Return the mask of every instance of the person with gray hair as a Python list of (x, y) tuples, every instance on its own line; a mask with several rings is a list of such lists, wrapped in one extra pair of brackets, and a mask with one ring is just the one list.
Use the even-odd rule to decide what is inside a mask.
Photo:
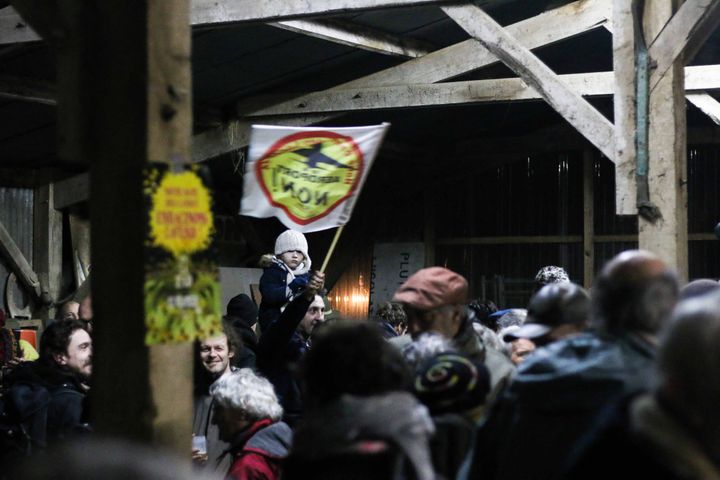
[(219, 428), (220, 438), (231, 445), (227, 452), (234, 457), (226, 478), (240, 480), (251, 478), (279, 479), (282, 462), (287, 455), (292, 439), (292, 432), (289, 426), (281, 421), (283, 410), (278, 401), (271, 383), (266, 379), (255, 374), (252, 370), (246, 368), (228, 373), (215, 382), (210, 390), (215, 406), (213, 421)]
[(594, 429), (571, 457), (571, 464), (563, 479), (605, 479), (620, 472), (618, 466), (622, 465), (622, 476), (629, 478), (720, 480), (720, 357), (717, 346), (720, 341), (720, 293), (716, 291), (680, 302), (668, 330), (662, 338), (658, 353), (656, 385), (650, 392), (625, 398), (599, 418)]

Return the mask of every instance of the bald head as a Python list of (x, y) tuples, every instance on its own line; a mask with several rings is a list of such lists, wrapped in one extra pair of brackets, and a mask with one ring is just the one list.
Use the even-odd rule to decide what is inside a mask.
[(593, 293), (593, 320), (598, 328), (612, 333), (635, 332), (654, 335), (661, 329), (676, 304), (678, 292), (678, 284), (675, 275), (659, 257), (647, 251), (635, 250), (623, 252), (610, 261), (598, 276)]

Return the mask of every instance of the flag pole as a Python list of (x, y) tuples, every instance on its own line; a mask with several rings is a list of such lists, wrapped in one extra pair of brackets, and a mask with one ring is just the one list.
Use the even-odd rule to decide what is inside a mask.
[(343, 230), (345, 225), (341, 225), (337, 230), (327, 253), (323, 262), (320, 272), (324, 273), (338, 241), (341, 234)]

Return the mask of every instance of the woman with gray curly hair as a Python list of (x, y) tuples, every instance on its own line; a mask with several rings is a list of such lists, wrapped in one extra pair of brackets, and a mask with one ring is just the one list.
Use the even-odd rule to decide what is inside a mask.
[(279, 479), (282, 462), (286, 456), (292, 440), (292, 432), (289, 426), (280, 420), (283, 412), (270, 382), (249, 369), (241, 369), (223, 376), (212, 386), (210, 391), (216, 406), (213, 420), (218, 426), (220, 438), (231, 445), (227, 453), (233, 455), (233, 461), (226, 478), (235, 480), (256, 479)]

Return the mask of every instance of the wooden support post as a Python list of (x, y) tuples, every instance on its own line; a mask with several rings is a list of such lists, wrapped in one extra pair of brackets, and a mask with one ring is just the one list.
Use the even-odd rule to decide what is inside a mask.
[(63, 3), (63, 16), (69, 25), (58, 48), (60, 124), (68, 120), (73, 128), (63, 128), (66, 152), (75, 152), (90, 163), (92, 294), (95, 318), (93, 387), (91, 391), (93, 425), (99, 434), (171, 448), (186, 457), (190, 448), (192, 409), (192, 345), (184, 344), (149, 347), (145, 346), (144, 301), (143, 288), (145, 272), (144, 259), (146, 208), (143, 192), (143, 169), (149, 161), (187, 161), (191, 131), (189, 0), (175, 0), (127, 2), (123, 0), (69, 0)]
[(594, 173), (593, 150), (586, 149), (583, 153), (583, 257), (584, 261), (583, 276), (583, 285), (586, 289), (591, 287), (594, 277), (594, 191)]
[(635, 99), (635, 29), (632, 11), (633, 0), (613, 0), (613, 34), (614, 106), (615, 162), (616, 204), (616, 215), (637, 215), (636, 200), (636, 183), (635, 179), (636, 165), (636, 158), (635, 135), (636, 130)]
[[(653, 224), (639, 216), (639, 247), (657, 254), (671, 266), (675, 268), (682, 281), (688, 279), (687, 194), (686, 154), (687, 132), (685, 108), (683, 66), (680, 61), (676, 61), (651, 92), (649, 102), (649, 187), (650, 199), (660, 210), (662, 218)], [(648, 43), (655, 39), (673, 13), (673, 0), (654, 0), (645, 4), (643, 24), (645, 38)]]
[[(58, 300), (62, 276), (62, 234), (63, 220), (62, 213), (55, 209), (53, 183), (35, 189), (34, 194), (33, 257), (33, 266), (39, 280), (41, 289), (41, 296), (54, 302)], [(54, 305), (42, 305), (35, 315), (46, 319), (54, 317), (55, 309)]]
[(89, 221), (71, 213), (68, 215), (69, 219), (69, 227), (71, 239), (73, 270), (75, 281), (75, 286), (80, 287), (89, 276), (90, 257), (91, 253), (90, 224)]

